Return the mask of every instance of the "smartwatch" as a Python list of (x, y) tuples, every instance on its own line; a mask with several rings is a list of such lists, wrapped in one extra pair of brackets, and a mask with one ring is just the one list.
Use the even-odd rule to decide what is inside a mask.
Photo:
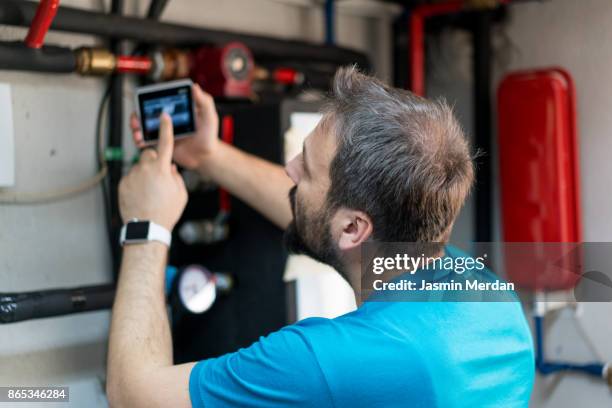
[(157, 241), (162, 243), (169, 247), (171, 243), (171, 233), (165, 228), (153, 222), (146, 220), (132, 219), (122, 227), (120, 234), (120, 245), (124, 245), (144, 243), (152, 241)]

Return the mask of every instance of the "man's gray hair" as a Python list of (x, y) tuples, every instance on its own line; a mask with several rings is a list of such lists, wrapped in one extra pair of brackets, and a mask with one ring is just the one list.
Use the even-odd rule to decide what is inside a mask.
[(353, 67), (338, 69), (333, 82), (332, 93), (324, 112), (332, 130), (338, 138), (337, 151), (330, 168), (331, 185), (328, 196), (328, 204), (331, 209), (343, 207), (364, 211), (373, 220), (373, 239), (377, 241), (398, 242), (442, 242), (447, 240), (454, 221), (468, 194), (474, 180), (474, 169), (469, 145), (462, 130), (451, 109), (444, 100), (432, 101), (417, 96), (407, 91), (387, 86), (378, 80), (360, 73)]

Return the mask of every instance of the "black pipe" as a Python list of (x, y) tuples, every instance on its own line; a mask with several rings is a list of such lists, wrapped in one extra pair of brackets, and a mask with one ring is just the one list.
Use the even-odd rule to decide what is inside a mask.
[(409, 70), (409, 58), (407, 57), (408, 51), (408, 38), (409, 12), (408, 8), (404, 7), (402, 14), (397, 17), (393, 22), (392, 29), (392, 52), (393, 74), (393, 86), (399, 88), (408, 89), (409, 80), (408, 76)]
[(492, 16), (490, 12), (485, 11), (476, 13), (472, 33), (473, 55), (474, 101), (475, 147), (484, 153), (477, 161), (475, 195), (475, 242), (491, 242), (493, 221), (492, 211), (493, 207), (492, 196), (492, 142), (491, 95), (491, 58), (492, 54), (491, 37)]
[(161, 16), (168, 3), (168, 0), (151, 0), (151, 1), (147, 14), (147, 18), (149, 19), (158, 20)]
[[(258, 59), (273, 61), (279, 58), (304, 61), (333, 63), (337, 65), (357, 64), (364, 70), (370, 69), (370, 63), (365, 54), (350, 49), (333, 46), (236, 33), (225, 31), (211, 30), (175, 24), (163, 23), (153, 20), (113, 15), (61, 6), (50, 29), (76, 33), (96, 35), (113, 39), (125, 39), (150, 44), (190, 46), (206, 44), (223, 45), (233, 41), (240, 41), (252, 50)], [(39, 3), (25, 0), (1, 0), (0, 5), (0, 24), (29, 26)]]
[(40, 49), (33, 49), (25, 46), (23, 42), (0, 42), (0, 70), (17, 70), (41, 72), (64, 73), (71, 73), (75, 71), (76, 67), (76, 59), (72, 49), (53, 46), (45, 46)]
[[(110, 241), (112, 255), (114, 278), (118, 277), (121, 258), (121, 250), (119, 246), (119, 236), (122, 223), (119, 208), (119, 201), (118, 188), (120, 180), (122, 176), (123, 162), (120, 158), (120, 160), (113, 160), (109, 162), (108, 181), (110, 205), (111, 225), (111, 243)], [(109, 124), (108, 147), (112, 149), (122, 149), (123, 139), (123, 118), (124, 113), (123, 94), (123, 90), (124, 76), (115, 72), (110, 79), (109, 120)], [(111, 4), (111, 13), (119, 15), (123, 13), (123, 0), (113, 0)], [(123, 54), (123, 48), (120, 41), (113, 39), (110, 43), (111, 52), (117, 55)]]
[(10, 323), (34, 319), (107, 309), (112, 307), (115, 294), (115, 285), (97, 285), (65, 289), (56, 289), (32, 292), (0, 294), (0, 323)]

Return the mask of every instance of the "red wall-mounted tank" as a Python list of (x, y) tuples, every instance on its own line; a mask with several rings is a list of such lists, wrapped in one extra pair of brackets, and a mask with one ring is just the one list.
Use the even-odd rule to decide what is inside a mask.
[[(516, 72), (504, 77), (498, 92), (498, 126), (503, 238), (506, 243), (534, 243), (530, 244), (506, 244), (505, 262), (509, 280), (521, 287), (537, 290), (558, 290), (574, 287), (579, 278), (581, 260), (573, 249), (582, 241), (581, 222), (575, 91), (572, 79), (564, 69), (554, 68), (540, 70)], [(573, 252), (569, 258), (566, 252)]]

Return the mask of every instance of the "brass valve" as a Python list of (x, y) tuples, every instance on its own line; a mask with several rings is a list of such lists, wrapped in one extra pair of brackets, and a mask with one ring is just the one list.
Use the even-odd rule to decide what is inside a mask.
[(100, 48), (95, 48), (83, 47), (85, 48), (80, 48), (75, 51), (77, 62), (77, 71), (82, 75), (107, 75), (112, 73), (115, 69), (117, 61), (115, 55), (106, 49)]

